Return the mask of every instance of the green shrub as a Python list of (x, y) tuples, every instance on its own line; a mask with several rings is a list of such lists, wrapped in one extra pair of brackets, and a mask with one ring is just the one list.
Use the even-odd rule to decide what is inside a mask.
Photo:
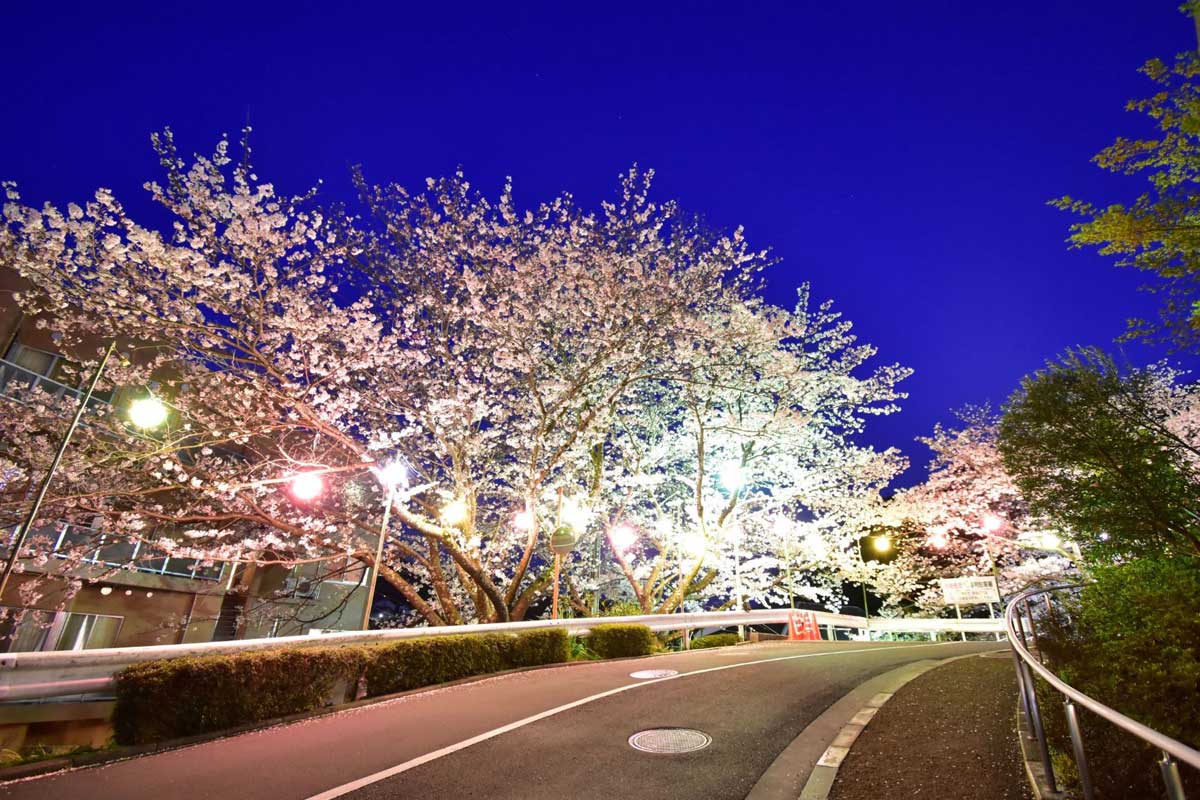
[(117, 701), (114, 716), (115, 737), (119, 744), (140, 744), (210, 732), (313, 710), (346, 699), (364, 675), (369, 696), (378, 696), (507, 669), (565, 662), (569, 655), (569, 637), (564, 629), (549, 629), (510, 634), (460, 635), (405, 640), (381, 645), (276, 649), (229, 655), (180, 658), (134, 664), (117, 674)]
[(515, 635), (509, 635), (509, 642), (506, 668), (522, 668), (569, 661), (571, 654), (571, 638), (564, 629), (546, 629), (523, 632)]
[(365, 648), (349, 646), (341, 647), (268, 650), (231, 655), (180, 658), (134, 664), (116, 674), (116, 704), (113, 721), (115, 738), (119, 744), (140, 744), (214, 731), (316, 709), (327, 704), (338, 681), (353, 685), (363, 670)]
[[(1074, 688), (1163, 733), (1195, 747), (1200, 743), (1200, 572), (1199, 560), (1178, 557), (1135, 561), (1124, 564), (1094, 567), (1091, 582), (1070, 606), (1071, 622), (1059, 627), (1052, 624), (1039, 640), (1053, 670)], [(1082, 709), (1079, 717), (1094, 781), (1104, 797), (1158, 796), (1162, 791), (1154, 749)], [(1050, 737), (1063, 752), (1071, 752), (1060, 695), (1041, 684), (1037, 692)], [(1200, 789), (1200, 779), (1185, 769), (1185, 784), (1193, 791)]]
[(600, 624), (592, 627), (587, 646), (601, 658), (616, 658), (649, 655), (657, 650), (657, 641), (653, 633), (647, 626), (636, 624)]
[(721, 633), (697, 637), (691, 641), (690, 646), (693, 649), (699, 649), (728, 646), (737, 644), (739, 640), (737, 634), (731, 633)]

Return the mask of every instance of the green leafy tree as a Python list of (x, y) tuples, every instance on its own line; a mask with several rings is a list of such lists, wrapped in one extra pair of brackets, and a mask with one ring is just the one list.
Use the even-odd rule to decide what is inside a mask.
[(1190, 51), (1177, 55), (1171, 64), (1155, 58), (1140, 68), (1157, 86), (1157, 91), (1147, 98), (1130, 101), (1125, 108), (1146, 115), (1157, 128), (1156, 134), (1145, 138), (1120, 137), (1093, 158), (1101, 168), (1120, 174), (1142, 176), (1150, 187), (1128, 204), (1098, 205), (1066, 196), (1051, 202), (1055, 206), (1081, 215), (1085, 220), (1072, 226), (1070, 240), (1074, 248), (1097, 246), (1102, 254), (1117, 256), (1117, 265), (1133, 267), (1155, 276), (1145, 288), (1162, 296), (1157, 320), (1130, 319), (1126, 338), (1169, 342), (1180, 350), (1200, 351), (1200, 131), (1200, 86), (1195, 81), (1200, 72), (1200, 54)]
[(1000, 425), (999, 446), (1003, 461), (1034, 513), (1053, 519), (1072, 531), (1093, 559), (1103, 560), (1200, 552), (1200, 486), (1197, 482), (1198, 449), (1197, 400), (1194, 386), (1180, 385), (1176, 372), (1162, 365), (1122, 371), (1110, 356), (1096, 349), (1073, 350), (1027, 379), (1009, 401)]

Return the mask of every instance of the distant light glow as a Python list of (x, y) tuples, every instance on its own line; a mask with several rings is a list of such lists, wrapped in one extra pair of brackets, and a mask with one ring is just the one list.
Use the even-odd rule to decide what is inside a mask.
[(935, 533), (930, 537), (929, 542), (932, 546), (938, 549), (943, 549), (949, 545), (949, 536), (944, 532), (939, 531)]
[(456, 498), (447, 504), (441, 511), (440, 517), (444, 526), (455, 527), (460, 525), (467, 521), (469, 514), (469, 508), (464, 499)]
[(878, 553), (885, 554), (891, 551), (892, 545), (890, 538), (885, 535), (880, 535), (872, 538), (872, 548)]
[(513, 522), (513, 526), (519, 530), (526, 531), (530, 530), (534, 523), (532, 511), (524, 510), (514, 515)]
[(989, 513), (984, 515), (983, 520), (983, 526), (985, 530), (990, 533), (993, 533), (1000, 529), (1004, 524), (1004, 520), (1000, 517), (994, 514)]
[(113, 589), (109, 586), (105, 586), (100, 588), (100, 594), (106, 596), (112, 593)]
[(610, 529), (609, 534), (610, 541), (615, 549), (620, 553), (624, 553), (636, 542), (638, 535), (636, 531), (630, 526), (626, 524), (620, 524)]
[(292, 477), (290, 481), (290, 489), (293, 496), (300, 501), (310, 501), (321, 495), (325, 489), (324, 480), (320, 473), (314, 472), (303, 472)]
[(147, 396), (133, 401), (130, 405), (128, 415), (131, 422), (137, 427), (143, 429), (151, 429), (159, 427), (167, 420), (168, 410), (165, 404), (153, 396)]

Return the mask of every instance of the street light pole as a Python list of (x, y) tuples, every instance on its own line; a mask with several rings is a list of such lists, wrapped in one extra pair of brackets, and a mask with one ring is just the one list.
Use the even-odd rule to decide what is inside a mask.
[(864, 605), (863, 607), (865, 619), (866, 631), (869, 642), (871, 638), (869, 609), (867, 589), (865, 581), (866, 577), (866, 567), (865, 556), (863, 550), (863, 545), (864, 539), (860, 539), (858, 548), (860, 557), (860, 561), (863, 571), (863, 579), (860, 583), (862, 590)]
[(382, 562), (383, 551), (395, 494), (396, 482), (388, 482), (386, 501), (381, 523), (371, 577), (365, 602), (362, 624), (362, 630), (369, 630), (370, 616)]
[(76, 429), (109, 360), (115, 349), (117, 341), (113, 340), (106, 350), (79, 402), (75, 415), (63, 436), (49, 468), (40, 485), (39, 489), (24, 521), (20, 526), (0, 579), (0, 598), (4, 594), (29, 532), (36, 519), (49, 487), (73, 434)]

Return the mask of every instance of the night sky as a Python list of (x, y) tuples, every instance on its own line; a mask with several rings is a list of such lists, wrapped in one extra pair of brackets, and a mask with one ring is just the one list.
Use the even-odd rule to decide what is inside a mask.
[[(300, 192), (324, 178), (323, 198), (349, 199), (348, 165), (362, 163), (370, 179), (414, 186), (462, 165), (474, 185), (496, 195), (505, 175), (513, 175), (518, 201), (532, 204), (567, 189), (588, 207), (615, 193), (617, 175), (634, 162), (657, 171), (658, 198), (675, 198), (719, 227), (745, 226), (752, 246), (771, 248), (782, 261), (768, 276), (770, 300), (790, 306), (796, 285), (808, 280), (817, 299), (832, 297), (883, 359), (914, 367), (904, 412), (872, 423), (867, 442), (902, 447), (915, 461), (904, 482), (919, 479), (928, 452), (912, 441), (965, 402), (1002, 401), (1023, 375), (1071, 344), (1111, 344), (1129, 316), (1154, 308), (1136, 289), (1140, 278), (1091, 251), (1068, 251), (1064, 243), (1070, 218), (1045, 204), (1062, 193), (1108, 202), (1131, 198), (1143, 184), (1101, 172), (1088, 159), (1116, 135), (1147, 132), (1143, 119), (1123, 111), (1124, 101), (1150, 92), (1151, 83), (1135, 71), (1145, 59), (1195, 47), (1195, 33), (1174, 0), (1014, 0), (1008, 3), (828, 1), (817, 3), (488, 3), (477, 9), (458, 3), (189, 4), (178, 13), (167, 4), (11, 2), (0, 9), (6, 68), (0, 96), (0, 178), (17, 179), (26, 202), (81, 200), (106, 185), (135, 212), (146, 207), (140, 184), (159, 175), (148, 134), (169, 124), (183, 150), (209, 152), (221, 133), (253, 125), (257, 172), (285, 192)], [(1124, 347), (1135, 363), (1162, 356), (1142, 345)]]

